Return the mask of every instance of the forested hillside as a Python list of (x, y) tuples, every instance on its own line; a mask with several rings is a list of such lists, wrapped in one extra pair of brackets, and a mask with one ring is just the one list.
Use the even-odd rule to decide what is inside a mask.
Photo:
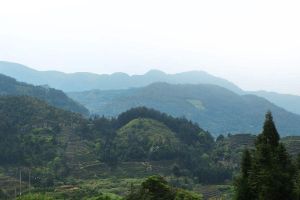
[[(96, 113), (100, 115), (111, 116), (115, 116), (131, 108), (139, 106), (144, 106), (156, 109), (176, 117), (184, 116), (194, 122), (197, 122), (200, 126), (216, 135), (224, 133), (251, 133), (258, 134), (261, 130), (261, 124), (264, 114), (267, 110), (272, 110), (276, 122), (281, 135), (298, 135), (300, 128), (300, 116), (289, 112), (277, 106), (262, 98), (252, 95), (239, 95), (222, 87), (211, 85), (173, 85), (165, 83), (156, 83), (146, 87), (136, 89), (112, 91), (94, 91), (79, 93), (69, 93), (69, 96), (89, 108), (92, 113)], [(290, 121), (296, 122), (291, 125)]]
[[(14, 196), (14, 189), (18, 188), (17, 179), (22, 171), (23, 176), (22, 191), (25, 193), (31, 190), (45, 188), (55, 188), (62, 191), (57, 193), (57, 198), (67, 194), (69, 199), (80, 199), (86, 196), (100, 195), (102, 191), (98, 188), (91, 189), (87, 184), (94, 179), (99, 185), (101, 180), (114, 176), (121, 180), (130, 178), (134, 180), (134, 185), (138, 184), (148, 176), (158, 174), (166, 176), (178, 187), (185, 187), (184, 181), (173, 182), (174, 177), (184, 177), (195, 183), (222, 183), (226, 180), (230, 180), (232, 175), (232, 169), (216, 161), (211, 153), (215, 143), (210, 133), (204, 131), (197, 125), (185, 119), (175, 118), (157, 111), (145, 108), (136, 108), (121, 114), (118, 118), (109, 119), (101, 117), (86, 119), (77, 114), (55, 108), (40, 100), (30, 97), (21, 96), (17, 97), (0, 97), (0, 115), (1, 119), (0, 128), (0, 146), (1, 150), (0, 159), (0, 184), (4, 186), (1, 191), (8, 198)], [(73, 185), (71, 187), (82, 194), (73, 193), (60, 187), (64, 185)], [(119, 195), (129, 194), (118, 186), (117, 192), (112, 192)], [(86, 187), (93, 191), (88, 192)], [(29, 176), (31, 177), (29, 189)], [(189, 190), (195, 188), (189, 186)]]
[(28, 84), (16, 81), (16, 80), (7, 76), (0, 74), (0, 95), (3, 96), (9, 96), (7, 95), (16, 96), (22, 96), (22, 95), (35, 97), (37, 98), (45, 101), (51, 105), (56, 107), (75, 112), (80, 113), (84, 115), (88, 115), (88, 110), (83, 106), (71, 99), (67, 96), (62, 91), (51, 88), (47, 86), (35, 86)]
[(0, 162), (2, 164), (27, 165), (42, 165), (50, 161), (56, 157), (61, 153), (63, 145), (61, 138), (64, 127), (71, 127), (83, 120), (81, 115), (61, 110), (55, 108), (47, 105), (46, 103), (34, 98), (22, 96), (23, 97), (0, 97), (0, 111), (1, 123), (0, 121), (1, 142), (0, 149), (1, 147)]
[[(53, 107), (42, 101), (31, 97), (22, 96), (16, 97), (0, 97), (0, 162), (0, 196), (4, 199), (10, 199), (15, 195), (15, 190), (30, 198), (29, 190), (38, 198), (63, 199), (104, 198), (113, 199), (146, 197), (142, 190), (150, 190), (148, 183), (163, 185), (166, 189), (171, 188), (183, 188), (193, 191), (199, 195), (176, 189), (169, 190), (172, 198), (183, 195), (198, 199), (203, 195), (204, 200), (210, 197), (222, 197), (231, 198), (233, 189), (230, 183), (234, 175), (240, 168), (239, 161), (244, 148), (253, 148), (253, 143), (255, 136), (245, 134), (225, 136), (221, 135), (215, 140), (209, 132), (205, 131), (196, 124), (184, 118), (176, 118), (152, 109), (141, 107), (129, 110), (114, 118), (95, 117), (88, 119), (84, 118), (80, 115)], [(288, 151), (295, 155), (300, 152), (300, 144), (295, 136), (281, 139), (287, 144), (292, 144)], [(171, 187), (162, 179), (157, 177), (146, 180), (146, 178), (157, 174), (166, 177)], [(21, 188), (18, 181), (22, 173), (22, 179)]]

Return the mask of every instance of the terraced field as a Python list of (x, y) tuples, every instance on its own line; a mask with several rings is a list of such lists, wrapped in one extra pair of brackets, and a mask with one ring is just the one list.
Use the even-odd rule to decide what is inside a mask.
[[(8, 196), (9, 199), (12, 199), (20, 195), (21, 194), (29, 192), (31, 188), (29, 188), (28, 179), (29, 181), (28, 176), (24, 176), (24, 173), (23, 175), (21, 183), (20, 184), (19, 174), (17, 174), (17, 169), (15, 170), (10, 170), (16, 172), (10, 176), (2, 173), (0, 175), (0, 188), (3, 193), (5, 193), (1, 195)], [(3, 168), (1, 171), (3, 172)], [(1, 196), (0, 194), (0, 198), (1, 200)]]

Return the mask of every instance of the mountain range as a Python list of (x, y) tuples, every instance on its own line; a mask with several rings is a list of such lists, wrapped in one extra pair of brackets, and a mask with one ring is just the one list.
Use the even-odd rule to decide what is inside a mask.
[(70, 73), (71, 74), (55, 71), (38, 71), (17, 63), (3, 62), (0, 62), (0, 73), (16, 78), (17, 80), (37, 85), (48, 85), (66, 92), (75, 91), (82, 91), (96, 89), (106, 90), (125, 89), (135, 87), (143, 87), (155, 82), (182, 83), (189, 83), (191, 84), (204, 83), (220, 85), (236, 92), (242, 92), (242, 90), (229, 81), (208, 74), (202, 71), (193, 71), (174, 74), (167, 74), (158, 70), (151, 70), (143, 75), (133, 75), (131, 76), (125, 73), (114, 73), (110, 75), (106, 74), (101, 75), (97, 74), (84, 72)]
[(114, 117), (127, 110), (134, 107), (144, 106), (156, 109), (176, 117), (185, 117), (197, 123), (203, 128), (216, 135), (223, 133), (259, 133), (261, 130), (261, 122), (266, 111), (270, 110), (273, 112), (278, 128), (281, 135), (296, 135), (300, 134), (300, 116), (287, 111), (263, 98), (255, 95), (239, 95), (225, 88), (219, 86), (208, 84), (179, 84), (155, 83), (145, 87), (124, 90), (108, 91), (103, 91), (97, 90), (82, 92), (69, 93), (68, 95), (88, 108), (91, 112), (99, 115), (112, 116)]
[(115, 73), (110, 75), (106, 74), (101, 75), (92, 73), (81, 72), (75, 73), (69, 73), (71, 74), (55, 71), (38, 71), (20, 64), (2, 61), (0, 61), (0, 73), (13, 77), (19, 81), (20, 81), (36, 85), (49, 85), (50, 87), (65, 91), (66, 92), (79, 92), (96, 89), (101, 90), (115, 90), (144, 87), (155, 82), (164, 82), (174, 84), (212, 84), (220, 86), (230, 90), (238, 94), (253, 94), (262, 97), (279, 106), (293, 113), (300, 114), (300, 96), (282, 94), (264, 91), (244, 91), (233, 83), (222, 78), (214, 76), (202, 71), (193, 71), (174, 74), (167, 74), (158, 70), (152, 70), (143, 75), (130, 75), (123, 73)]

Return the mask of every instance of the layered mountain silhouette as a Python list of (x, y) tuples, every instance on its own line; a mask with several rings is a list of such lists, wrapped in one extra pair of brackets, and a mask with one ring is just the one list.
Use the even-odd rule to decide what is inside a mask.
[(84, 92), (69, 93), (69, 96), (86, 106), (90, 111), (99, 115), (111, 116), (115, 116), (131, 108), (135, 107), (144, 106), (156, 109), (174, 116), (179, 117), (183, 116), (197, 123), (203, 128), (211, 132), (216, 135), (222, 133), (259, 133), (261, 130), (264, 113), (270, 109), (273, 113), (281, 135), (296, 135), (300, 134), (300, 116), (287, 111), (277, 106), (265, 99), (254, 95), (239, 95), (225, 88), (219, 86), (208, 84), (200, 84), (196, 85), (188, 84), (177, 84), (155, 83), (145, 87), (134, 89), (111, 91), (104, 91), (96, 90)]
[(238, 94), (253, 94), (262, 97), (279, 106), (293, 113), (300, 114), (300, 96), (282, 94), (264, 91), (252, 92), (244, 91), (233, 83), (224, 79), (214, 76), (202, 71), (194, 71), (175, 74), (167, 74), (158, 70), (152, 70), (143, 75), (130, 75), (123, 73), (115, 73), (110, 75), (106, 74), (99, 75), (99, 74), (80, 72), (71, 74), (55, 71), (38, 71), (20, 64), (10, 62), (0, 61), (0, 73), (13, 77), (20, 81), (36, 85), (49, 85), (50, 87), (65, 91), (66, 92), (75, 92), (98, 89), (99, 90), (116, 90), (134, 88), (143, 87), (156, 82), (164, 82), (174, 84), (211, 84), (220, 86), (230, 90)]
[(101, 75), (97, 74), (83, 72), (73, 73), (69, 74), (55, 71), (38, 71), (19, 64), (7, 62), (0, 62), (0, 73), (13, 77), (20, 81), (37, 85), (45, 85), (68, 92), (73, 91), (82, 91), (95, 89), (106, 90), (126, 89), (134, 87), (143, 87), (156, 82), (181, 83), (197, 84), (202, 83), (221, 85), (224, 87), (236, 92), (242, 92), (242, 90), (232, 83), (226, 80), (208, 74), (202, 71), (194, 71), (175, 74), (167, 74), (158, 70), (152, 70), (143, 75), (134, 75), (130, 76), (124, 73), (115, 73), (110, 75), (104, 74)]
[(262, 91), (255, 91), (257, 92), (252, 92), (252, 94), (262, 97), (283, 108), (284, 108), (289, 111), (298, 114), (300, 114), (300, 96), (287, 94), (282, 94), (274, 92)]

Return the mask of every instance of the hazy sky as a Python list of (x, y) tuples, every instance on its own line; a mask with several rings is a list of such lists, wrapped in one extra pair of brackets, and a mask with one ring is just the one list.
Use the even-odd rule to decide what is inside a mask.
[(193, 1), (185, 0), (180, 1), (172, 0), (104, 0), (14, 0), (1, 0), (0, 9), (0, 60), (4, 60), (18, 62), (40, 70), (56, 70), (68, 72), (83, 71), (89, 71), (99, 73), (109, 73), (120, 71), (132, 74), (140, 74), (154, 68), (170, 73), (191, 70), (203, 70), (215, 75), (223, 77), (237, 84), (244, 89), (251, 90), (263, 89), (287, 93), (300, 94), (300, 1), (253, 0), (249, 1), (241, 0), (197, 0)]

